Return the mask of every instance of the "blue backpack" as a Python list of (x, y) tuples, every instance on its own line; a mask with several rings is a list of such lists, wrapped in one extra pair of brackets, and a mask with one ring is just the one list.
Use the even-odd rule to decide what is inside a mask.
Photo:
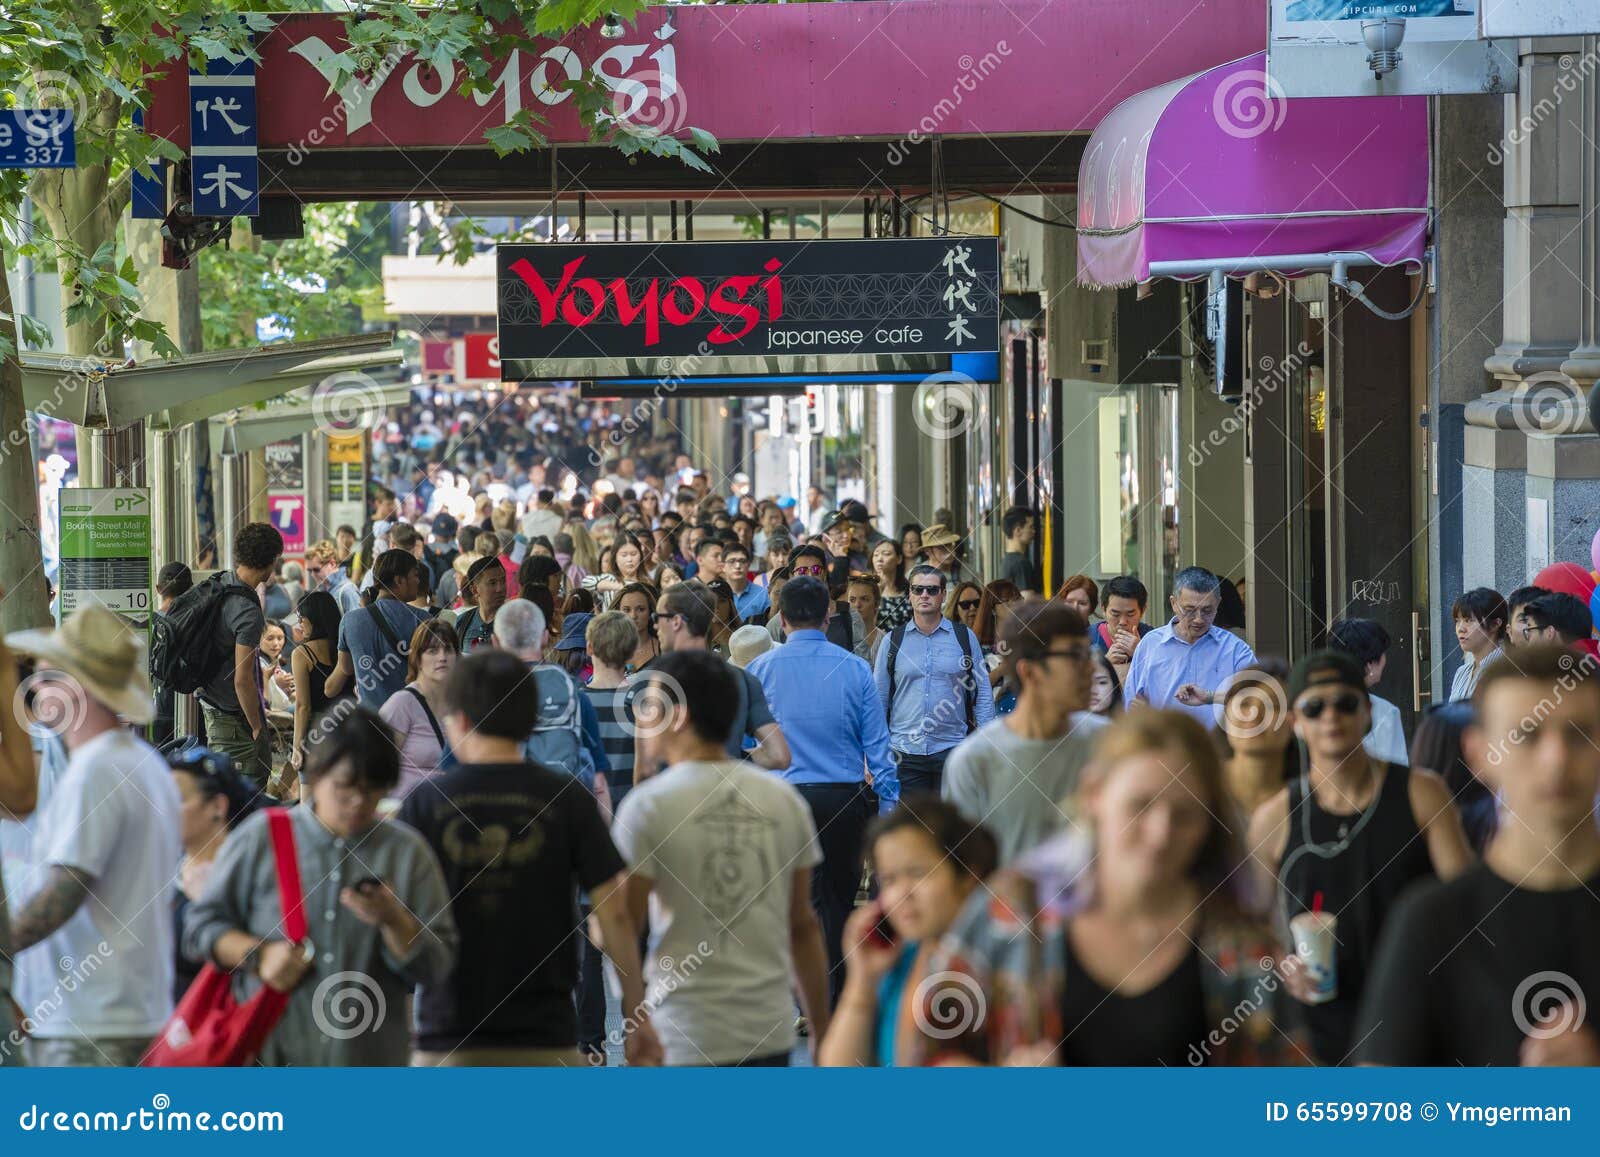
[(596, 771), (593, 759), (584, 741), (578, 685), (565, 670), (548, 662), (530, 665), (538, 697), (538, 704), (532, 733), (524, 745), (524, 755), (533, 762), (577, 778), (592, 790)]

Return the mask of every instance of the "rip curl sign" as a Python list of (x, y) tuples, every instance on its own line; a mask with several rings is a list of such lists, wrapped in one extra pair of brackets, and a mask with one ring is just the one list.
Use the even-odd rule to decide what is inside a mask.
[(498, 257), (499, 348), (503, 363), (584, 358), (829, 354), (938, 354), (998, 349), (999, 295), (998, 239), (976, 237), (578, 245), (550, 244), (502, 245)]

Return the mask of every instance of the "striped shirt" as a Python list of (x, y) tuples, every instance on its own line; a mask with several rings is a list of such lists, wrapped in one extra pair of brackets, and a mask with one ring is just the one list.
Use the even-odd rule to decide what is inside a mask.
[(598, 716), (601, 742), (608, 760), (607, 778), (614, 808), (633, 785), (635, 755), (632, 698), (637, 688), (630, 682), (617, 687), (604, 689), (584, 687)]

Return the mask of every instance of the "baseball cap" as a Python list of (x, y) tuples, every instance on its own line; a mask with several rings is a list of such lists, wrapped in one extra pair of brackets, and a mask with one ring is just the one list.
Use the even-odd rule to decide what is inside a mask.
[(1307, 654), (1297, 661), (1291, 671), (1288, 684), (1288, 697), (1291, 704), (1308, 689), (1321, 686), (1344, 687), (1367, 694), (1364, 670), (1355, 658), (1344, 652), (1329, 650), (1321, 650)]
[(776, 499), (776, 504), (780, 509), (789, 510), (794, 509), (797, 504), (796, 499), (791, 496), (784, 496)]
[(463, 586), (471, 586), (484, 573), (492, 567), (500, 567), (501, 564), (497, 556), (485, 556), (479, 558), (469, 565)]
[(852, 499), (842, 504), (840, 510), (844, 517), (853, 522), (864, 523), (870, 521), (870, 515), (866, 506), (858, 500)]
[(432, 524), (432, 533), (436, 536), (453, 538), (459, 533), (459, 525), (455, 517), (446, 512), (441, 512), (435, 515)]
[(822, 519), (820, 530), (825, 533), (835, 528), (841, 523), (850, 521), (844, 510), (837, 509), (827, 513)]

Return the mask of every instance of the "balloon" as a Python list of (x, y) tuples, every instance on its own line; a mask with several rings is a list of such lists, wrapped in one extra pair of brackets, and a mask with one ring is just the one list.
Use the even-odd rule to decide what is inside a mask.
[(1597, 531), (1591, 545), (1591, 561), (1596, 571), (1600, 571), (1600, 530)]
[(1600, 627), (1600, 586), (1598, 586), (1589, 601), (1589, 607), (1593, 622)]
[(1575, 563), (1563, 562), (1546, 567), (1534, 578), (1533, 585), (1552, 591), (1571, 594), (1587, 605), (1598, 586), (1587, 570)]

